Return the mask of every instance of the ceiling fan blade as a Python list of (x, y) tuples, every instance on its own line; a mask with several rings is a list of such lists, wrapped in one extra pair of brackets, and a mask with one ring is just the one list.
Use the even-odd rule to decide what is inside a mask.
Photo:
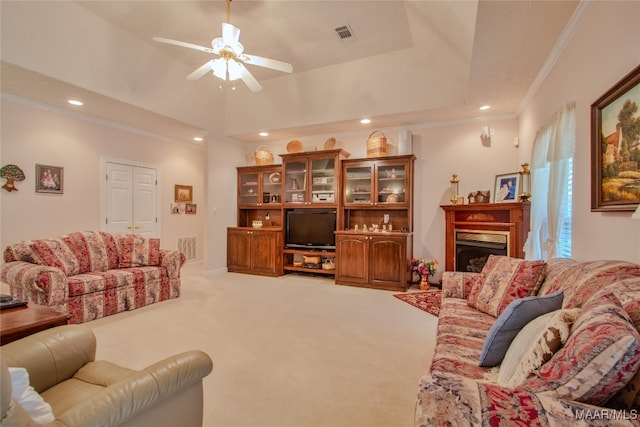
[(212, 64), (213, 60), (211, 60), (204, 64), (186, 77), (186, 79), (191, 80), (197, 80), (199, 79), (209, 72), (212, 71)]
[(227, 44), (238, 43), (240, 34), (240, 29), (228, 23), (224, 22), (222, 24), (222, 37), (225, 43)]
[(252, 74), (251, 74), (243, 64), (238, 62), (238, 65), (241, 71), (240, 77), (243, 81), (249, 88), (253, 92), (257, 92), (263, 89), (262, 87)]
[(240, 59), (248, 64), (269, 68), (288, 73), (290, 73), (294, 70), (291, 64), (285, 62), (253, 55), (247, 54), (243, 54)]
[(193, 44), (179, 41), (160, 37), (153, 37), (153, 40), (159, 42), (193, 49), (209, 53), (214, 53), (213, 49), (206, 47)]

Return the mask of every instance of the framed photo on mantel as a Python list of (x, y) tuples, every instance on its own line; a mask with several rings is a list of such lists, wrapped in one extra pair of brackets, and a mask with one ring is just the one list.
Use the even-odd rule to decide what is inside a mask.
[(518, 202), (517, 191), (518, 193), (520, 174), (517, 172), (512, 173), (497, 175), (495, 180), (494, 197), (494, 203)]
[(640, 66), (638, 66), (618, 82), (591, 106), (591, 155), (592, 159), (591, 174), (592, 187), (591, 196), (591, 211), (634, 211), (640, 203)]

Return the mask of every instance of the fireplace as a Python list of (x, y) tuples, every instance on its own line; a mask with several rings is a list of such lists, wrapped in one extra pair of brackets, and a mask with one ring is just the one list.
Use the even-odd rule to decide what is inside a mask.
[(503, 255), (519, 258), (524, 258), (524, 252), (523, 247), (529, 231), (529, 214), (530, 206), (529, 202), (512, 202), (508, 203), (484, 203), (441, 206), (445, 213), (445, 271), (480, 271), (490, 254)]
[(486, 263), (489, 255), (502, 255), (507, 256), (509, 253), (508, 247), (509, 237), (509, 232), (487, 231), (463, 230), (455, 230), (455, 270), (466, 272), (480, 272)]

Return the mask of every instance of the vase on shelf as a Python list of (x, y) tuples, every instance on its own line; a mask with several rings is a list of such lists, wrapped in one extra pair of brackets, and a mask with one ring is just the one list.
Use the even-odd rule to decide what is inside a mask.
[(420, 284), (419, 286), (421, 290), (428, 290), (430, 286), (428, 277), (430, 277), (426, 274), (422, 275), (421, 276)]

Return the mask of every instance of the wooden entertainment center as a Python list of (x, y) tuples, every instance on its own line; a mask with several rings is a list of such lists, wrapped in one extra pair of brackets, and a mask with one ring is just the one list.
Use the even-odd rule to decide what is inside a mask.
[[(409, 155), (356, 159), (349, 159), (349, 153), (341, 149), (282, 154), (282, 165), (237, 167), (238, 196), (238, 225), (227, 229), (227, 265), (228, 271), (273, 276), (279, 276), (288, 272), (302, 272), (333, 276), (337, 284), (403, 291), (408, 288), (413, 242), (413, 184), (415, 156)], [(293, 238), (287, 228), (287, 217), (295, 213), (335, 213), (335, 247), (295, 245), (288, 240)]]

